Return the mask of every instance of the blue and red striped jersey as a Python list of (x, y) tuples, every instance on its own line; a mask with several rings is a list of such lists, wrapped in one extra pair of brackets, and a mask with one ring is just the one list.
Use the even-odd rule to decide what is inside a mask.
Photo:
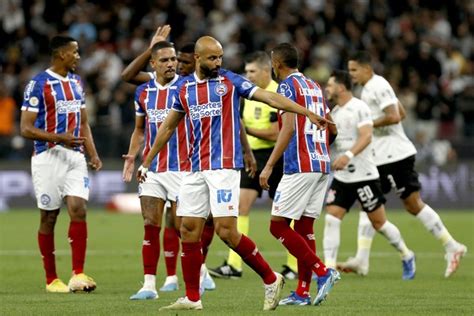
[[(72, 132), (74, 136), (79, 137), (81, 133), (80, 127), (81, 123), (81, 109), (85, 108), (85, 100), (81, 78), (77, 74), (69, 73), (64, 77), (48, 69), (34, 77), (28, 84), (25, 89), (21, 111), (29, 111), (38, 113), (34, 126), (47, 132), (59, 134), (68, 132)], [(60, 144), (51, 143), (46, 141), (34, 140), (34, 154), (38, 154), (48, 149)], [(83, 151), (83, 145), (73, 149), (77, 151)]]
[(182, 83), (178, 87), (178, 95), (173, 106), (176, 111), (185, 112), (190, 121), (190, 145), (191, 170), (196, 171), (222, 169), (239, 169), (243, 167), (243, 161), (240, 137), (240, 97), (251, 98), (257, 87), (247, 79), (230, 71), (221, 69), (216, 78), (199, 80), (195, 73), (184, 78)]
[[(178, 74), (174, 79), (164, 86), (160, 85), (154, 78), (136, 89), (135, 100), (136, 116), (145, 116), (146, 123), (145, 130), (145, 146), (143, 152), (143, 159), (145, 159), (151, 148), (155, 140), (158, 130), (170, 111), (176, 97), (178, 85), (180, 81)], [(189, 162), (189, 144), (187, 134), (187, 120), (183, 119), (180, 123), (168, 142), (152, 161), (149, 170), (155, 172), (178, 171), (189, 171), (190, 167)]]
[[(311, 172), (330, 173), (330, 158), (328, 136), (326, 130), (318, 130), (316, 126), (306, 117), (302, 115), (295, 115), (295, 132), (287, 148), (284, 153), (284, 174)], [(291, 74), (284, 80), (279, 85), (277, 92), (315, 113), (323, 117), (329, 112), (323, 94), (321, 87), (311, 79), (305, 77), (302, 73), (297, 72)]]

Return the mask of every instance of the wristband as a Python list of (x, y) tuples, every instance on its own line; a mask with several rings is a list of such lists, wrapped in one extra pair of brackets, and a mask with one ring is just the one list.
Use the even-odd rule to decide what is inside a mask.
[(347, 151), (343, 154), (345, 155), (350, 159), (351, 159), (355, 156), (354, 155), (350, 150)]
[(148, 172), (148, 168), (147, 168), (142, 165), (140, 165), (140, 168), (139, 166), (138, 171), (140, 171), (142, 175), (146, 174)]

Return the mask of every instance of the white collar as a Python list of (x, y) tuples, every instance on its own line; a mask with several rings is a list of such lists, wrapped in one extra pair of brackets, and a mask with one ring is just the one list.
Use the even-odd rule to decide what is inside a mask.
[(46, 71), (48, 74), (57, 79), (63, 81), (69, 81), (69, 78), (68, 77), (64, 77), (59, 74), (58, 74), (54, 72), (53, 72), (49, 67)]

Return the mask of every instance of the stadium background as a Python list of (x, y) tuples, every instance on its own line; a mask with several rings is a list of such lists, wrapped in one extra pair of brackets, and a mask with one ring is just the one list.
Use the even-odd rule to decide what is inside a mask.
[[(172, 26), (171, 40), (178, 47), (205, 34), (213, 35), (222, 42), (225, 50), (224, 66), (238, 72), (243, 71), (243, 55), (256, 50), (269, 50), (278, 42), (289, 41), (298, 46), (302, 56), (301, 70), (321, 84), (325, 83), (332, 69), (346, 69), (346, 56), (356, 49), (368, 49), (375, 58), (375, 69), (389, 80), (408, 111), (404, 124), (407, 133), (417, 146), (424, 200), (436, 209), (451, 232), (472, 251), (474, 244), (474, 73), (473, 53), (474, 2), (469, 0), (376, 0), (348, 1), (332, 0), (158, 0), (152, 1), (114, 0), (97, 1), (75, 0), (2, 0), (0, 5), (0, 211), (0, 280), (0, 315), (54, 315), (58, 314), (127, 315), (145, 315), (157, 312), (157, 308), (170, 303), (183, 293), (184, 283), (178, 293), (161, 293), (158, 301), (135, 304), (127, 299), (138, 288), (141, 277), (140, 252), (143, 232), (141, 215), (111, 214), (103, 211), (113, 195), (123, 192), (136, 192), (136, 183), (125, 185), (121, 179), (121, 155), (127, 151), (134, 120), (133, 101), (134, 87), (121, 81), (120, 74), (125, 65), (146, 48), (156, 27), (168, 23)], [(30, 176), (31, 141), (19, 137), (19, 118), (24, 86), (32, 76), (48, 66), (47, 39), (58, 33), (69, 33), (80, 41), (81, 61), (78, 71), (86, 81), (88, 111), (98, 151), (104, 161), (104, 170), (91, 174), (91, 198), (88, 217), (89, 235), (86, 269), (99, 283), (94, 295), (54, 296), (44, 293), (44, 279), (36, 238), (38, 219)], [(402, 212), (400, 202), (391, 194), (389, 217), (400, 229), (417, 256), (417, 278), (412, 282), (401, 282), (400, 277), (400, 262), (391, 248), (380, 237), (374, 240), (370, 275), (363, 279), (353, 275), (344, 275), (326, 303), (317, 309), (327, 315), (470, 315), (474, 313), (474, 263), (472, 255), (468, 253), (455, 277), (446, 280), (441, 276), (445, 268), (442, 247), (422, 226), (417, 219)], [(204, 294), (205, 315), (257, 315), (261, 307), (262, 288), (260, 280), (245, 266), (244, 277), (237, 282), (216, 280), (218, 290)], [(250, 233), (271, 265), (277, 270), (287, 258), (281, 246), (268, 232), (268, 201), (252, 210)], [(70, 270), (70, 253), (67, 237), (68, 216), (63, 212), (56, 229), (56, 255), (59, 275), (67, 281)], [(356, 246), (357, 212), (352, 211), (343, 222), (340, 255), (342, 260), (353, 254)], [(227, 255), (226, 246), (215, 238), (207, 262), (208, 267), (216, 267)], [(274, 315), (312, 315), (316, 310), (280, 307)], [(320, 252), (324, 221), (316, 221), (315, 232)], [(157, 284), (163, 281), (164, 261), (161, 255)], [(295, 281), (288, 281), (285, 294), (295, 287)]]
[(127, 152), (134, 121), (133, 96), (135, 87), (121, 81), (120, 74), (126, 64), (148, 47), (150, 37), (158, 25), (170, 24), (172, 28), (170, 40), (178, 47), (203, 35), (210, 34), (222, 42), (225, 50), (224, 67), (239, 72), (243, 72), (243, 57), (254, 50), (269, 51), (277, 43), (286, 41), (294, 43), (302, 54), (300, 71), (324, 85), (332, 69), (346, 69), (347, 55), (358, 49), (366, 49), (373, 55), (375, 71), (389, 80), (408, 112), (404, 124), (406, 132), (418, 149), (417, 159), (424, 189), (424, 198), (436, 207), (451, 208), (473, 208), (474, 164), (474, 73), (473, 53), (474, 2), (466, 0), (335, 1), (315, 0), (217, 0), (213, 1), (183, 0), (142, 1), (138, 7), (132, 0), (105, 1), (65, 0), (7, 0), (0, 3), (1, 32), (0, 66), (0, 208), (33, 205), (32, 188), (28, 173), (32, 142), (19, 137), (20, 106), (25, 85), (32, 76), (48, 66), (48, 39), (58, 33), (68, 33), (80, 41), (81, 60), (78, 72), (86, 80), (87, 108), (98, 152), (105, 163), (103, 172), (92, 175), (92, 205), (103, 205), (115, 193), (136, 191), (136, 184), (126, 186), (120, 180), (121, 154)]

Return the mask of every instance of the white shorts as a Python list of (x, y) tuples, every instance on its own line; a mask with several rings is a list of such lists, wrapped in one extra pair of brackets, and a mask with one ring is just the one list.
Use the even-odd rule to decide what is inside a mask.
[(329, 179), (329, 175), (320, 173), (296, 173), (292, 174), (284, 174), (277, 188), (273, 202), (272, 209), (272, 215), (282, 217), (298, 220), (303, 216), (310, 217), (317, 219), (320, 216), (323, 206), (324, 199), (328, 185)]
[(174, 202), (177, 201), (179, 191), (182, 183), (182, 179), (187, 172), (167, 171), (169, 172), (148, 172), (145, 182), (141, 183), (138, 188), (139, 196), (149, 196), (161, 199), (165, 201), (169, 200)]
[(217, 170), (208, 170), (190, 173), (184, 177), (180, 191), (177, 212), (177, 216), (196, 217), (207, 218), (210, 211), (214, 217), (227, 217), (231, 216), (236, 217), (238, 216), (240, 188), (240, 171), (231, 169), (221, 169)]
[(76, 196), (88, 201), (89, 195), (89, 180), (86, 161), (82, 153), (68, 149), (58, 145), (32, 157), (31, 163), (32, 177), (38, 208), (44, 210), (55, 210), (60, 208), (64, 197), (69, 196)]

